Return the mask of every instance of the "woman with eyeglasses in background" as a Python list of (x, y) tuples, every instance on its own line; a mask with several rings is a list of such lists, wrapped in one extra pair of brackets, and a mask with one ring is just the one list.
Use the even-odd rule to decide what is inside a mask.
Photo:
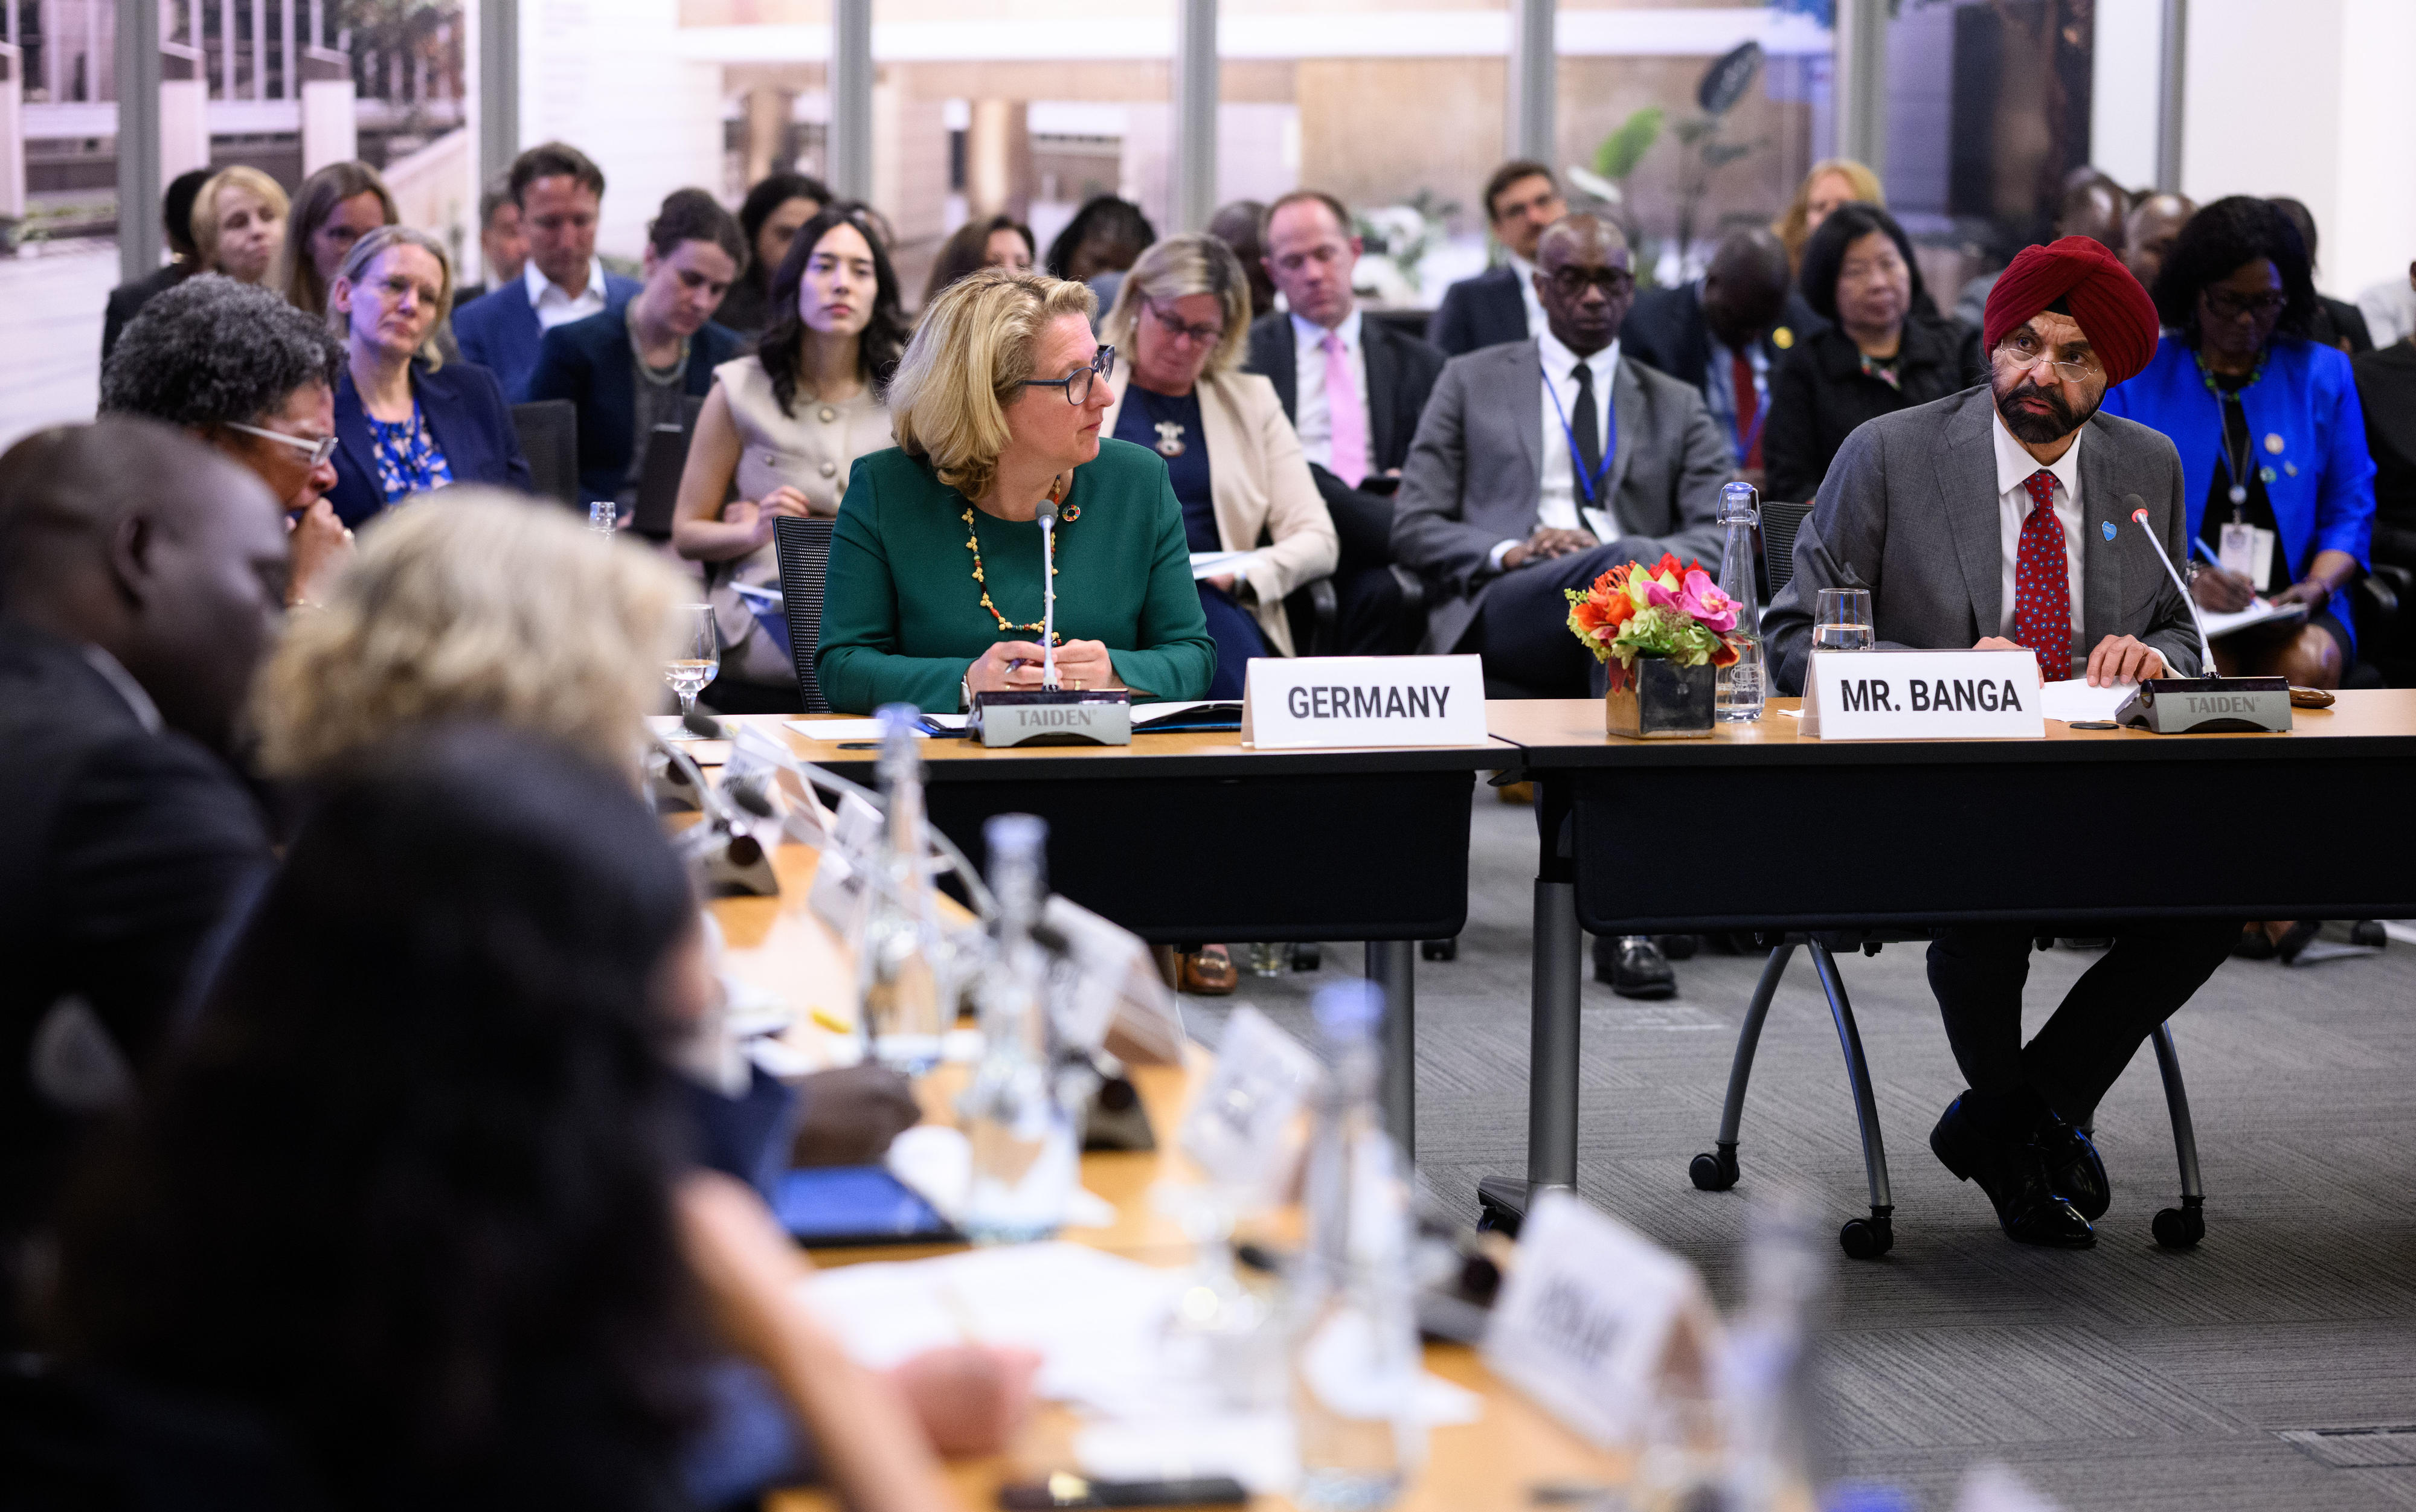
[(818, 657), (819, 681), (835, 709), (860, 713), (893, 701), (952, 713), (984, 691), (1030, 691), (1042, 686), (1044, 605), (1039, 505), (1057, 502), (1055, 666), (1065, 689), (1129, 688), (1137, 699), (1196, 699), (1206, 696), (1216, 659), (1191, 576), (1183, 511), (1158, 455), (1102, 435), (1116, 352), (1092, 337), (1093, 294), (1083, 284), (987, 267), (945, 290), (927, 311), (887, 389), (898, 445), (856, 461), (836, 522)]

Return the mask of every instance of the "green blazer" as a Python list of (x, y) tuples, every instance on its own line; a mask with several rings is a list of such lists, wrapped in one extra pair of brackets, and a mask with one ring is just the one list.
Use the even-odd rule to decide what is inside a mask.
[[(959, 686), (972, 661), (999, 640), (1038, 640), (1036, 630), (1003, 630), (982, 601), (964, 516), (971, 509), (989, 598), (1011, 623), (1036, 623), (1042, 619), (1041, 537), (1037, 524), (994, 519), (939, 481), (929, 461), (893, 447), (855, 461), (835, 527), (817, 659), (819, 681), (835, 710), (862, 713), (892, 702), (908, 702), (929, 713), (959, 710)], [(1197, 699), (1205, 696), (1216, 661), (1190, 570), (1184, 521), (1162, 459), (1146, 448), (1104, 437), (1098, 457), (1076, 470), (1056, 537), (1057, 625), (1061, 639), (1095, 639), (1109, 648), (1116, 674), (1140, 699)]]

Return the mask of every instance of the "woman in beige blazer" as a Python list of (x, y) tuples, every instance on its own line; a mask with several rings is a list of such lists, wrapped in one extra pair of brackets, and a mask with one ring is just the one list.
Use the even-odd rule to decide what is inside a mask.
[(1102, 421), (1103, 434), (1149, 447), (1165, 460), (1193, 553), (1236, 553), (1235, 559), (1199, 581), (1203, 608), (1219, 654), (1210, 697), (1239, 698), (1250, 656), (1294, 653), (1282, 601), (1298, 587), (1333, 572), (1338, 556), (1337, 535), (1273, 386), (1266, 378), (1236, 370), (1246, 341), (1250, 307), (1247, 281), (1237, 257), (1221, 242), (1202, 235), (1182, 235), (1155, 244), (1125, 276), (1100, 336), (1127, 358), (1110, 378), (1115, 401)]

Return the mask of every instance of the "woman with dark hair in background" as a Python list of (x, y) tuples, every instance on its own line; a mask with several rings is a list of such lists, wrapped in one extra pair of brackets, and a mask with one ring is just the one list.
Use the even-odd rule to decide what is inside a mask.
[(207, 169), (195, 169), (179, 175), (169, 184), (163, 197), (162, 229), (173, 261), (143, 277), (118, 286), (111, 292), (105, 309), (100, 358), (105, 365), (124, 327), (149, 299), (201, 271), (203, 264), (192, 236), (192, 209), (201, 189), (212, 175)]
[[(763, 586), (778, 582), (774, 531), (778, 516), (837, 515), (853, 461), (893, 444), (884, 390), (910, 337), (894, 267), (861, 205), (833, 203), (799, 229), (771, 283), (773, 314), (752, 354), (736, 356), (719, 366), (697, 426), (679, 491), (672, 538), (681, 556), (724, 567), (710, 595), (723, 636), (722, 674), (704, 697), (728, 712), (780, 711), (798, 708), (798, 685), (784, 622), (757, 615), (732, 583)], [(724, 504), (734, 483), (739, 498)]]
[(1053, 277), (1090, 285), (1103, 312), (1113, 306), (1123, 275), (1157, 240), (1155, 231), (1137, 204), (1111, 195), (1099, 195), (1085, 202), (1052, 242), (1045, 261), (1045, 270)]
[(46, 1318), (64, 1364), (45, 1381), (52, 1430), (19, 1447), (42, 1458), (60, 1505), (134, 1505), (137, 1490), (176, 1485), (184, 1505), (672, 1508), (730, 1494), (699, 1453), (721, 1355), (760, 1368), (849, 1505), (906, 1511), (948, 1505), (929, 1454), (894, 1387), (854, 1366), (793, 1293), (805, 1266), (743, 1186), (687, 1169), (679, 1090), (664, 1053), (713, 990), (689, 881), (624, 773), (491, 728), (461, 727), (405, 740), (327, 783), (182, 1047), (167, 1060), (123, 1138), (88, 1173), (64, 1220), (58, 1291)]
[(294, 198), (286, 224), (279, 277), (279, 286), (291, 304), (315, 317), (326, 313), (327, 293), (338, 271), (355, 244), (371, 231), (400, 223), (396, 203), (378, 172), (364, 162), (341, 161), (327, 165), (307, 178)]
[(740, 276), (732, 286), (717, 319), (724, 327), (748, 337), (761, 331), (771, 317), (770, 281), (785, 258), (797, 230), (832, 202), (833, 195), (820, 180), (794, 172), (776, 172), (752, 186), (736, 214), (749, 256)]
[(936, 258), (923, 295), (922, 307), (927, 308), (942, 291), (983, 266), (997, 266), (1026, 273), (1033, 268), (1037, 246), (1030, 228), (1008, 216), (999, 215), (981, 221), (969, 221), (949, 236)]
[(529, 382), (529, 400), (568, 398), (577, 408), (581, 494), (584, 500), (634, 504), (649, 445), (658, 427), (686, 427), (686, 400), (707, 394), (715, 368), (739, 352), (744, 339), (713, 320), (747, 258), (738, 222), (704, 189), (682, 188), (668, 196), (648, 229), (642, 291), (621, 309), (609, 309), (547, 331)]
[(1932, 314), (1909, 237), (1891, 215), (1875, 205), (1854, 202), (1829, 212), (1804, 248), (1799, 284), (1805, 300), (1831, 325), (1800, 341), (1781, 361), (1773, 380), (1762, 441), (1769, 499), (1793, 502), (1810, 502), (1847, 436), (1869, 419), (1941, 398), (1987, 380), (1977, 333), (1964, 323)]

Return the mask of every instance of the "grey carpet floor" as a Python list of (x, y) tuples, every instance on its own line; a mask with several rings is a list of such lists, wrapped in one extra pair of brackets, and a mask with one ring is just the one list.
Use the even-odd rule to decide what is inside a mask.
[[(2158, 1250), (2148, 1224), (2180, 1190), (2154, 1057), (2143, 1052), (2101, 1109), (2098, 1133), (2116, 1192), (2093, 1251), (2035, 1251), (2003, 1240), (1978, 1189), (1956, 1182), (1927, 1152), (1927, 1130), (1960, 1086), (1915, 945), (1840, 961), (1873, 1071), (1896, 1203), (1895, 1251), (1879, 1262), (1836, 1261), (1823, 1378), (1835, 1455), (1844, 1473), (1904, 1486), (1924, 1507), (1943, 1508), (1972, 1461), (2000, 1459), (2070, 1508), (2416, 1508), (2416, 1435), (2299, 1446), (2286, 1431), (2416, 1425), (2416, 946), (2299, 967), (2230, 961), (2173, 1021), (2198, 1133), (2210, 1232), (2194, 1252)], [(1733, 1040), (1761, 961), (1704, 953), (1678, 966), (1680, 995), (1666, 1003), (1628, 1003), (1589, 980), (1583, 999), (1579, 1192), (1699, 1266), (1723, 1305), (1736, 1300), (1738, 1246), (1755, 1192), (1792, 1184), (1839, 1223), (1866, 1209), (1860, 1150), (1839, 1050), (1810, 963), (1800, 952), (1772, 1009), (1741, 1133), (1742, 1184), (1725, 1194), (1693, 1190), (1686, 1163), (1713, 1142)], [(1524, 1169), (1533, 816), (1480, 788), (1473, 819), (1470, 917), (1457, 961), (1418, 966), (1417, 1165), (1441, 1198), (1472, 1215), (1477, 1178)], [(1231, 1006), (1248, 1000), (1307, 1040), (1307, 997), (1319, 981), (1362, 969), (1359, 946), (1327, 945), (1320, 973), (1245, 979), (1236, 997), (1185, 1001), (1195, 1032), (1211, 1041)], [(2062, 949), (2032, 957), (2029, 1025), (2033, 1030), (2094, 956)]]

